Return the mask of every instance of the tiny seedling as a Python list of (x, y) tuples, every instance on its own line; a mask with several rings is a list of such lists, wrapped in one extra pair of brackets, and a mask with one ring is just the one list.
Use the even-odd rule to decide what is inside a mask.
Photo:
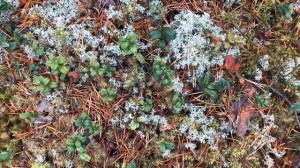
[(36, 89), (40, 92), (45, 94), (49, 92), (52, 88), (53, 89), (57, 87), (57, 84), (53, 81), (52, 81), (48, 78), (42, 76), (38, 76), (34, 78), (33, 83), (36, 87)]
[(75, 121), (75, 125), (78, 127), (82, 127), (84, 128), (84, 132), (85, 136), (89, 136), (93, 134), (94, 135), (99, 135), (99, 134), (102, 129), (102, 127), (96, 123), (91, 121), (91, 119), (88, 115), (88, 114), (84, 112), (85, 113), (82, 113), (81, 117)]
[(283, 15), (288, 19), (292, 19), (292, 13), (294, 6), (293, 2), (292, 4), (291, 2), (290, 4), (286, 6), (281, 4), (281, 5), (278, 6), (278, 12), (282, 15)]
[(218, 92), (226, 90), (229, 86), (229, 82), (227, 81), (228, 80), (222, 79), (216, 82), (214, 82), (214, 80), (213, 76), (209, 73), (208, 74), (204, 76), (199, 78), (198, 81), (198, 86), (200, 90), (204, 92), (206, 96), (214, 99), (215, 101), (218, 97)]
[(154, 39), (158, 40), (158, 45), (160, 48), (164, 48), (165, 46), (169, 44), (170, 41), (176, 38), (176, 34), (174, 30), (172, 28), (168, 27), (163, 27), (160, 29), (156, 29), (150, 32), (150, 36), (153, 40)]
[(66, 142), (67, 146), (67, 151), (69, 154), (75, 150), (76, 150), (79, 155), (79, 157), (83, 160), (87, 162), (89, 162), (91, 158), (90, 157), (86, 152), (84, 148), (84, 147), (86, 143), (87, 140), (88, 142), (88, 138), (84, 137), (85, 136), (77, 135), (76, 134), (74, 135), (69, 139), (68, 138)]
[(103, 69), (101, 69), (100, 64), (96, 59), (91, 59), (90, 62), (90, 74), (92, 77), (97, 76), (97, 75), (102, 76), (104, 72), (103, 73)]
[(271, 99), (271, 93), (264, 93), (266, 94), (261, 94), (256, 96), (255, 101), (255, 102), (259, 108), (264, 108), (270, 106), (271, 104), (270, 97)]
[(151, 112), (153, 103), (153, 100), (151, 99), (144, 99), (146, 100), (142, 100), (141, 103), (143, 107), (144, 112)]
[(116, 71), (116, 67), (110, 66), (103, 64), (100, 68), (100, 64), (96, 59), (92, 59), (90, 62), (90, 75), (93, 76), (93, 77), (99, 75), (97, 76), (102, 76), (103, 74), (107, 77), (112, 77), (113, 73)]
[(132, 130), (136, 130), (138, 127), (139, 129), (140, 123), (144, 123), (146, 120), (147, 119), (143, 116), (141, 116), (132, 120), (131, 121), (129, 125), (129, 128)]
[(175, 144), (171, 142), (164, 140), (161, 142), (160, 143), (159, 148), (161, 153), (165, 153), (167, 151), (165, 150), (170, 150), (171, 151), (175, 149)]
[(156, 80), (163, 85), (166, 86), (171, 84), (174, 74), (174, 72), (171, 68), (166, 65), (166, 63), (161, 60), (156, 60), (153, 65), (153, 67), (154, 79)]
[(179, 114), (180, 112), (181, 111), (182, 111), (184, 105), (184, 101), (183, 98), (179, 97), (178, 95), (174, 95), (172, 99), (173, 109), (172, 107), (172, 112), (175, 114)]
[(40, 67), (34, 64), (30, 64), (29, 67), (30, 72), (31, 70), (32, 75), (37, 75), (41, 69)]
[(137, 60), (141, 63), (144, 63), (145, 61), (144, 56), (140, 53), (138, 51), (139, 47), (137, 41), (137, 34), (133, 33), (129, 33), (131, 34), (128, 34), (119, 38), (119, 44), (123, 55), (125, 56), (130, 55), (134, 55)]
[(43, 56), (41, 55), (45, 54), (44, 47), (40, 44), (39, 44), (37, 40), (32, 40), (32, 48), (36, 56)]
[(117, 94), (117, 89), (113, 89), (115, 88), (111, 89), (101, 89), (100, 93), (103, 99), (104, 104), (105, 103), (108, 103), (112, 101)]
[(51, 54), (50, 56), (49, 54), (49, 59), (46, 63), (47, 66), (50, 67), (51, 71), (51, 73), (55, 75), (59, 73), (60, 73), (64, 76), (69, 72), (70, 68), (67, 64), (67, 58), (65, 56), (61, 55), (60, 55), (56, 57), (55, 56)]

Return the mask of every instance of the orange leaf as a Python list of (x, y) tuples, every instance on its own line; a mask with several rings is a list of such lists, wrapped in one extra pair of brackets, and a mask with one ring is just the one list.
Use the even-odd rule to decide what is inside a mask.
[(232, 68), (235, 64), (235, 60), (233, 56), (232, 55), (228, 55), (227, 57), (226, 55), (225, 61), (225, 65), (224, 63), (225, 69), (229, 70), (232, 69)]
[(69, 78), (70, 77), (71, 77), (76, 80), (79, 80), (79, 76), (77, 72), (73, 71), (72, 71), (67, 74)]

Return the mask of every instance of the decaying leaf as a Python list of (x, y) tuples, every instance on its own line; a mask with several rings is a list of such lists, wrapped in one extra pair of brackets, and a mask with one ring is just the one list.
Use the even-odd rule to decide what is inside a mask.
[(49, 112), (49, 108), (51, 104), (49, 104), (51, 103), (45, 100), (42, 101), (42, 102), (37, 105), (36, 110), (36, 111), (41, 112)]
[(237, 134), (240, 136), (244, 136), (248, 128), (249, 123), (252, 118), (255, 117), (259, 116), (259, 113), (255, 111), (255, 107), (251, 102), (250, 100), (254, 95), (256, 91), (256, 89), (249, 84), (246, 87), (245, 91), (244, 89), (244, 93), (240, 98), (240, 99), (236, 101), (232, 104), (231, 111), (230, 115), (228, 117), (230, 121), (228, 126), (228, 130), (230, 130), (231, 129), (233, 125), (233, 121), (237, 119), (238, 120), (237, 127)]

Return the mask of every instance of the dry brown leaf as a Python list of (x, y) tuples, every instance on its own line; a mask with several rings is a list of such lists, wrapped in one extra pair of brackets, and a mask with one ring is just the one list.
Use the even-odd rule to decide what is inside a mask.
[(249, 84), (245, 87), (247, 88), (243, 91), (245, 92), (240, 98), (240, 99), (234, 102), (231, 108), (231, 112), (228, 116), (229, 120), (228, 130), (230, 130), (231, 129), (233, 125), (233, 121), (238, 120), (237, 130), (237, 134), (240, 136), (244, 136), (247, 130), (248, 130), (248, 126), (250, 121), (253, 117), (256, 117), (260, 114), (255, 111), (255, 106), (251, 103), (250, 98), (252, 98), (254, 95), (256, 91), (256, 89)]

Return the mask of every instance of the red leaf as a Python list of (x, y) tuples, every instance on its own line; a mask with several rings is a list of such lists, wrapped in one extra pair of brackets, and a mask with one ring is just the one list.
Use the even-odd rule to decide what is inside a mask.
[(225, 65), (224, 63), (225, 69), (229, 70), (232, 69), (232, 68), (235, 64), (235, 60), (233, 56), (232, 55), (228, 55), (227, 57), (226, 55), (225, 61)]
[(236, 63), (233, 68), (233, 72), (236, 73), (238, 72), (240, 68), (240, 64), (238, 63)]
[(69, 78), (70, 77), (71, 77), (76, 80), (79, 80), (79, 76), (77, 72), (73, 71), (72, 71), (67, 74)]

